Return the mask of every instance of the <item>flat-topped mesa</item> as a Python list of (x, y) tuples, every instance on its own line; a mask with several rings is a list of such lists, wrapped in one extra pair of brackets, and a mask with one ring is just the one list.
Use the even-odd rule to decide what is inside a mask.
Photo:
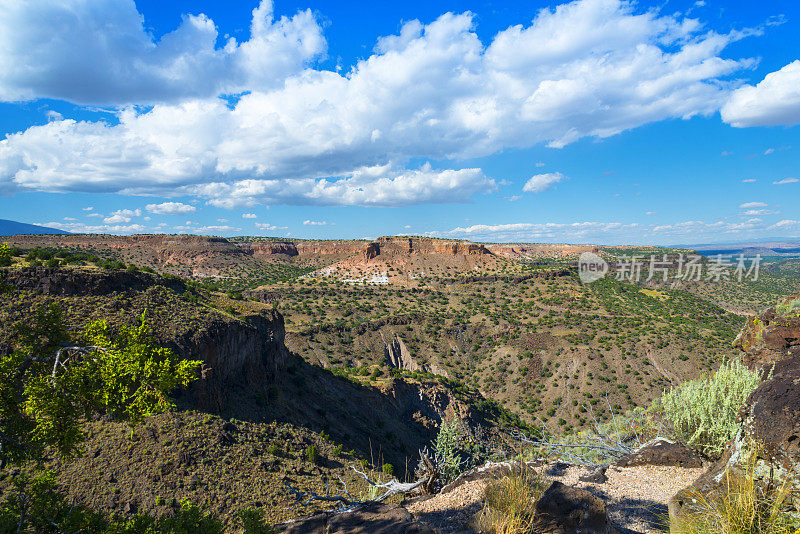
[(376, 257), (382, 254), (391, 256), (404, 255), (417, 255), (438, 254), (451, 256), (466, 255), (493, 255), (484, 245), (462, 241), (451, 241), (435, 239), (421, 239), (417, 238), (384, 236), (368, 244), (363, 250), (364, 257), (368, 260)]
[(255, 256), (282, 255), (289, 257), (297, 256), (299, 253), (296, 246), (293, 242), (261, 241), (257, 242), (244, 243), (240, 246)]
[(360, 254), (364, 246), (364, 241), (297, 241), (295, 245), (300, 256), (342, 256)]
[(579, 255), (584, 252), (600, 253), (600, 248), (596, 245), (589, 244), (585, 245), (549, 244), (509, 243), (511, 244), (490, 244), (487, 248), (495, 255), (511, 259), (552, 258), (561, 258)]
[(121, 236), (86, 234), (87, 235), (55, 235), (49, 236), (35, 235), (21, 235), (8, 237), (8, 241), (12, 244), (26, 248), (33, 247), (65, 247), (118, 250), (140, 247), (162, 250), (169, 248), (174, 251), (186, 252), (228, 254), (242, 254), (242, 248), (222, 237), (217, 237), (186, 235), (145, 234), (126, 236)]

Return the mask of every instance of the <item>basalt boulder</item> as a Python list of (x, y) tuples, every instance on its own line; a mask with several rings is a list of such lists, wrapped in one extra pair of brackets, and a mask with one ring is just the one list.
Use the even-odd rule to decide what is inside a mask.
[(330, 512), (318, 514), (307, 518), (276, 526), (280, 534), (434, 534), (430, 528), (415, 521), (412, 515), (403, 508), (395, 504), (373, 503), (359, 507), (355, 510), (338, 514)]
[(534, 522), (531, 531), (540, 534), (618, 534), (617, 530), (609, 519), (604, 501), (586, 490), (565, 485), (555, 480), (537, 502), (535, 508)]
[(620, 467), (630, 467), (643, 465), (664, 466), (675, 466), (687, 468), (698, 468), (703, 466), (702, 458), (695, 452), (684, 445), (662, 438), (658, 438), (644, 445), (637, 450), (618, 459), (614, 464)]

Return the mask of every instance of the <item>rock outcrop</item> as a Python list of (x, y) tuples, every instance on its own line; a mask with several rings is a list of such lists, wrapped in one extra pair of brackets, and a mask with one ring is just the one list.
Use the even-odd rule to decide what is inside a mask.
[(298, 255), (299, 253), (295, 244), (291, 242), (263, 241), (258, 241), (241, 244), (243, 247), (255, 256), (267, 256), (280, 255), (288, 257), (293, 257)]
[(197, 381), (190, 386), (187, 399), (192, 407), (219, 413), (226, 411), (241, 391), (262, 389), (275, 381), (277, 375), (285, 366), (289, 354), (284, 344), (285, 331), (283, 317), (275, 310), (260, 314), (247, 316), (238, 321), (215, 320), (204, 324), (200, 330), (188, 332), (178, 338), (165, 340), (166, 344), (183, 357), (202, 360), (207, 370), (204, 379)]
[(372, 242), (367, 245), (364, 250), (364, 259), (368, 260), (372, 259), (380, 255), (380, 244), (376, 242)]
[(421, 371), (447, 377), (450, 377), (446, 370), (432, 363), (424, 364), (418, 364), (399, 335), (395, 334), (389, 342), (385, 344), (384, 351), (385, 359), (388, 364), (394, 368), (409, 371)]
[(643, 465), (666, 466), (676, 466), (686, 468), (697, 468), (703, 466), (703, 462), (699, 455), (684, 445), (672, 442), (663, 438), (659, 438), (644, 445), (637, 450), (629, 454), (623, 456), (616, 461), (615, 465), (621, 467), (630, 467)]
[(739, 414), (739, 429), (736, 436), (727, 446), (722, 458), (717, 461), (691, 486), (680, 491), (669, 503), (670, 517), (678, 516), (692, 506), (694, 494), (712, 494), (719, 489), (727, 472), (735, 473), (753, 469), (755, 477), (764, 481), (775, 479), (796, 483), (800, 478), (800, 346), (797, 341), (800, 337), (800, 293), (780, 300), (777, 306), (748, 321), (734, 343), (745, 352), (745, 360), (765, 374), (765, 379), (749, 396)]
[(385, 357), (388, 364), (393, 367), (398, 369), (410, 371), (417, 371), (423, 368), (415, 362), (410, 352), (405, 344), (399, 336), (396, 334), (385, 346)]
[(543, 534), (618, 534), (617, 530), (609, 519), (604, 501), (586, 490), (565, 485), (555, 480), (536, 503), (534, 519), (531, 531)]
[(434, 534), (433, 530), (415, 521), (412, 515), (402, 507), (395, 504), (376, 503), (363, 506), (351, 511), (339, 514), (331, 512), (319, 514), (300, 520), (276, 526), (280, 534)]
[(749, 318), (745, 326), (735, 340), (734, 345), (745, 352), (745, 360), (749, 363), (762, 366), (795, 356), (800, 356), (800, 293), (782, 298), (775, 307), (769, 309), (758, 316)]

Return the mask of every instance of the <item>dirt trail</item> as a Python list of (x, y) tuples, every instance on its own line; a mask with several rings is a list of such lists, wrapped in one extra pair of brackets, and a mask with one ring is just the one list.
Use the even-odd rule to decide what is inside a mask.
[[(604, 500), (608, 508), (610, 518), (619, 527), (622, 534), (652, 534), (666, 532), (667, 503), (671, 497), (681, 489), (691, 484), (706, 469), (657, 466), (641, 466), (625, 468), (610, 467), (606, 473), (608, 481), (602, 484), (580, 482), (577, 477), (586, 472), (585, 468), (577, 466), (559, 469), (553, 464), (535, 468), (547, 479), (586, 489)], [(448, 492), (436, 495), (426, 500), (416, 501), (405, 507), (421, 521), (441, 533), (471, 533), (470, 523), (473, 517), (482, 507), (482, 496), (489, 479), (479, 479), (465, 483)]]

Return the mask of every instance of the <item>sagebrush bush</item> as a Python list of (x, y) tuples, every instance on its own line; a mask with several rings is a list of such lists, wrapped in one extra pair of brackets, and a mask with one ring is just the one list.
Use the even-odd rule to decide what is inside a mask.
[(677, 437), (707, 456), (717, 458), (721, 456), (728, 441), (733, 438), (738, 429), (737, 415), (750, 393), (756, 388), (760, 381), (760, 374), (746, 367), (737, 360), (725, 363), (711, 376), (686, 382), (660, 397), (660, 403)]
[(448, 481), (452, 480), (460, 474), (462, 459), (460, 453), (460, 447), (463, 437), (459, 427), (459, 423), (456, 418), (449, 422), (442, 422), (434, 444), (437, 457), (440, 461), (440, 467), (443, 477)]

